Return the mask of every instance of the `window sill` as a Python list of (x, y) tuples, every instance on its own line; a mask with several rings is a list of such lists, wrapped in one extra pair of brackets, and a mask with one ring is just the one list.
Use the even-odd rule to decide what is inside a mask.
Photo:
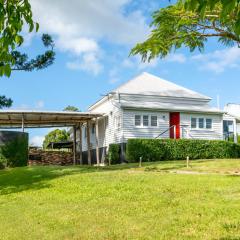
[(213, 129), (209, 129), (203, 128), (204, 129), (198, 128), (196, 129), (190, 129), (190, 131), (206, 131), (210, 132), (209, 131), (211, 132), (215, 131)]
[(147, 129), (151, 128), (156, 129), (160, 127), (158, 126), (134, 126), (134, 128)]

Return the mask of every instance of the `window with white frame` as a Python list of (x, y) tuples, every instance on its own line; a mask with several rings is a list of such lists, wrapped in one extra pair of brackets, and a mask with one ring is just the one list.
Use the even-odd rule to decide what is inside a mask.
[(212, 119), (207, 118), (206, 121), (206, 129), (212, 129)]
[(141, 126), (141, 115), (135, 115), (135, 126)]
[(135, 117), (134, 121), (134, 125), (138, 127), (149, 127), (149, 126), (153, 127), (157, 127), (158, 125), (158, 119), (157, 115), (145, 115), (147, 114), (142, 115), (136, 114)]
[(203, 129), (204, 127), (204, 118), (199, 118), (198, 121), (198, 125), (199, 129)]
[(147, 115), (143, 115), (143, 126), (149, 126), (149, 116)]
[(212, 129), (212, 125), (213, 123), (211, 118), (205, 118), (201, 117), (197, 118), (193, 117), (191, 119), (191, 129)]
[(191, 118), (191, 127), (192, 129), (196, 129), (197, 127), (197, 118)]
[(157, 125), (157, 116), (151, 116), (151, 125), (152, 127), (156, 127)]

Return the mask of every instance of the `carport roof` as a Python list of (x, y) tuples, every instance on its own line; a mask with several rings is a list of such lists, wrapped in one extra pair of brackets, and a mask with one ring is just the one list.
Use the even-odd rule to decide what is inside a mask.
[(23, 128), (21, 127), (29, 128), (52, 127), (58, 127), (71, 126), (86, 122), (93, 119), (103, 116), (103, 114), (99, 113), (82, 112), (54, 111), (48, 111), (26, 110), (0, 110), (0, 127), (3, 128)]

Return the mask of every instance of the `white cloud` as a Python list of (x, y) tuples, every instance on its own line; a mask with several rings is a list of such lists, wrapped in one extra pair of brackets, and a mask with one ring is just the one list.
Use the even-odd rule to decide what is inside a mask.
[(118, 76), (119, 73), (117, 68), (114, 68), (110, 70), (108, 74), (109, 76), (109, 82), (110, 84), (114, 84), (120, 81), (119, 77)]
[[(127, 45), (131, 46), (137, 42), (144, 40), (148, 33), (149, 29), (141, 12), (136, 10), (126, 13), (123, 8), (133, 0), (93, 0), (89, 1), (83, 0), (73, 0), (69, 1), (63, 0), (30, 0), (35, 20), (40, 23), (40, 31), (49, 33), (55, 35), (56, 47), (62, 51), (65, 51), (75, 55), (74, 63), (68, 63), (68, 67), (72, 69), (78, 69), (88, 71), (94, 65), (94, 74), (99, 73), (101, 68), (98, 62), (99, 60), (100, 42), (103, 40), (116, 44)], [(81, 56), (84, 54), (91, 54), (89, 55)], [(90, 62), (90, 66), (86, 65)], [(94, 57), (95, 59), (90, 59)]]
[(124, 59), (122, 63), (122, 66), (128, 68), (133, 68), (135, 66), (135, 62), (134, 64), (133, 60), (131, 60), (128, 58), (129, 59)]
[(200, 64), (199, 68), (201, 70), (205, 70), (212, 71), (217, 74), (224, 72), (226, 69), (231, 68), (239, 68), (240, 66), (240, 49), (236, 47), (232, 47), (227, 49), (214, 51), (214, 52), (206, 54), (199, 54), (192, 57), (192, 60), (194, 60), (201, 63)]
[(114, 84), (120, 81), (119, 80), (118, 78), (110, 78), (109, 81), (110, 84)]
[(30, 106), (26, 104), (22, 104), (14, 108), (17, 109), (22, 110), (26, 110), (30, 108)]
[(35, 107), (35, 108), (40, 109), (44, 107), (44, 101), (40, 100), (36, 102)]
[(179, 54), (175, 53), (177, 54), (171, 54), (168, 56), (167, 56), (165, 60), (168, 62), (174, 62), (181, 63), (185, 63), (187, 59), (186, 58), (183, 54)]
[(94, 53), (85, 53), (81, 59), (81, 61), (77, 60), (69, 62), (66, 64), (69, 69), (76, 70), (83, 70), (87, 72), (94, 74), (92, 75), (97, 75), (102, 72), (103, 68), (103, 66), (100, 62), (99, 60)]
[(44, 139), (44, 136), (40, 136), (36, 135), (38, 136), (34, 136), (29, 140), (31, 141), (29, 141), (31, 146), (36, 146), (41, 147), (43, 143)]
[(82, 53), (91, 52), (97, 52), (99, 48), (97, 44), (93, 39), (83, 38), (82, 37), (78, 38), (74, 38), (66, 37), (64, 36), (57, 40), (57, 44), (59, 48), (63, 51), (68, 51), (76, 55), (81, 55)]
[(138, 69), (141, 70), (148, 68), (155, 68), (157, 65), (159, 61), (160, 60), (156, 58), (154, 59), (149, 62), (145, 61), (147, 62), (142, 62), (139, 58), (140, 63), (138, 65)]
[(69, 1), (63, 0), (31, 0), (32, 7), (36, 20), (39, 21), (41, 29), (47, 30), (60, 36), (82, 37), (99, 39), (106, 38), (114, 43), (127, 44), (135, 44), (135, 42), (143, 40), (146, 35), (148, 28), (145, 22), (145, 19), (140, 11), (133, 11), (127, 14), (123, 10), (126, 5), (132, 1), (128, 0), (93, 0), (89, 1), (81, 0), (73, 0)]
[(149, 62), (145, 61), (147, 62), (142, 62), (141, 57), (138, 55), (135, 56), (130, 58), (128, 58), (123, 60), (121, 65), (126, 68), (137, 68), (139, 70), (143, 70), (148, 68), (152, 68), (156, 67), (159, 61), (157, 58), (154, 59)]
[(45, 103), (44, 102), (43, 100), (38, 100), (40, 101), (34, 102), (36, 103), (32, 105), (24, 104), (24, 103), (19, 105), (19, 106), (14, 107), (14, 109), (25, 110), (37, 109), (41, 109), (44, 108)]

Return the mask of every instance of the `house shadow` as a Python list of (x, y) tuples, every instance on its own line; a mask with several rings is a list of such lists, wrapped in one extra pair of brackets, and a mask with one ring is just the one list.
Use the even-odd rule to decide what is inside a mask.
[(23, 167), (21, 168), (8, 169), (0, 171), (0, 195), (4, 195), (29, 190), (38, 190), (42, 188), (47, 188), (51, 186), (49, 181), (53, 179), (67, 175), (71, 175), (80, 171), (72, 169), (68, 171), (57, 167)]
[(124, 165), (118, 164), (120, 165), (115, 165), (103, 167), (85, 166), (43, 166), (23, 167), (11, 169), (1, 170), (0, 173), (0, 195), (5, 195), (24, 191), (31, 190), (38, 190), (44, 188), (51, 188), (51, 180), (62, 177), (67, 176), (78, 174), (88, 174), (96, 172), (112, 171), (128, 169), (134, 168), (138, 167), (136, 165), (126, 164), (122, 164)]

